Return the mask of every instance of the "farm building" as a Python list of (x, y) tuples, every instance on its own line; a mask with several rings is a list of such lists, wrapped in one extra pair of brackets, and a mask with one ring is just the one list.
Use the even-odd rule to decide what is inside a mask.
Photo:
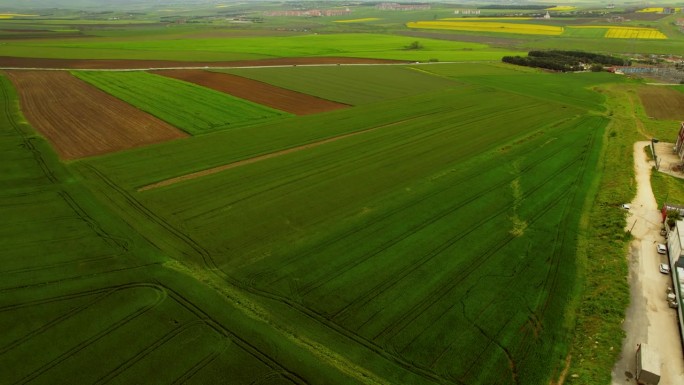
[(682, 122), (680, 126), (680, 128), (674, 150), (679, 157), (680, 160), (684, 160), (684, 122)]
[(669, 233), (667, 241), (668, 251), (668, 262), (672, 276), (675, 295), (679, 305), (677, 308), (679, 326), (683, 347), (684, 345), (684, 317), (681, 310), (684, 306), (684, 302), (681, 298), (684, 291), (684, 220), (678, 220), (673, 228)]
[(471, 15), (480, 15), (481, 13), (482, 12), (478, 9), (464, 9), (462, 10), (456, 10), (455, 9), (454, 14)]

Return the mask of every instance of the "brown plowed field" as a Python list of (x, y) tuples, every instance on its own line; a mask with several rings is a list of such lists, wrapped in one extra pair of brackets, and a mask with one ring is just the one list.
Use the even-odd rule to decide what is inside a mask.
[(6, 71), (9, 77), (19, 92), (22, 112), (31, 124), (35, 128), (50, 141), (62, 159), (72, 159), (101, 154), (188, 136), (184, 132), (140, 110), (93, 87), (66, 72), (58, 71)]
[(305, 115), (340, 109), (348, 107), (347, 105), (331, 101), (306, 94), (274, 86), (266, 83), (229, 74), (212, 72), (201, 70), (166, 70), (154, 72), (161, 75), (193, 83), (260, 104), (298, 115)]
[(640, 88), (638, 92), (639, 96), (648, 116), (658, 119), (667, 120), (684, 120), (684, 93), (675, 90), (665, 86), (645, 86)]
[(127, 60), (105, 59), (62, 59), (28, 58), (0, 56), (0, 67), (9, 68), (40, 68), (63, 69), (138, 69), (184, 67), (229, 67), (252, 66), (296, 65), (317, 64), (364, 64), (403, 63), (404, 61), (339, 57), (286, 58), (241, 61), (207, 62), (168, 61), (160, 60)]

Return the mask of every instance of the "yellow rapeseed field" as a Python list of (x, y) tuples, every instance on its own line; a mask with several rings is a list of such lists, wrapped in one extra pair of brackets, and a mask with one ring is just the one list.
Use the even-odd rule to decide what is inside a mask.
[(563, 27), (551, 26), (545, 25), (492, 22), (466, 21), (419, 21), (417, 22), (411, 22), (407, 23), (407, 27), (411, 28), (426, 29), (439, 29), (452, 30), (508, 33), (546, 35), (559, 35), (563, 33)]
[(372, 21), (381, 20), (378, 18), (361, 18), (357, 19), (339, 20), (337, 20), (333, 22), (340, 23), (353, 23), (368, 22)]
[(667, 39), (667, 36), (655, 29), (651, 28), (629, 28), (623, 27), (621, 28), (610, 28), (604, 36), (607, 38), (613, 38), (636, 39)]
[(574, 26), (571, 28), (584, 29), (606, 29), (605, 38), (620, 38), (653, 39), (667, 39), (667, 36), (655, 28), (620, 26), (600, 26), (596, 25), (594, 26)]
[(35, 17), (39, 15), (31, 14), (27, 14), (7, 13), (0, 13), (0, 19), (11, 19), (15, 17)]
[[(649, 8), (644, 8), (637, 11), (635, 12), (642, 13), (661, 13), (665, 10), (664, 9), (663, 7), (647, 7)], [(675, 12), (681, 12), (681, 8), (674, 8), (675, 10)]]
[(470, 22), (470, 21), (495, 20), (531, 20), (535, 18), (531, 17), (487, 17), (467, 18), (462, 17), (460, 18), (443, 18), (438, 20), (445, 21), (466, 21)]
[(569, 11), (574, 10), (577, 8), (573, 6), (553, 6), (555, 7), (546, 8), (546, 10), (551, 11)]

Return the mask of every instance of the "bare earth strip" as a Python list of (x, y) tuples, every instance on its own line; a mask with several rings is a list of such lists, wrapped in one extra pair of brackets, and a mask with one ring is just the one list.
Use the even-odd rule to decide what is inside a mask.
[(407, 63), (404, 61), (340, 57), (283, 58), (255, 60), (213, 62), (200, 62), (153, 60), (95, 59), (65, 59), (31, 58), (0, 56), (0, 68), (33, 68), (56, 69), (141, 69), (164, 68), (211, 67), (236, 67), (259, 66), (294, 65), (337, 64), (378, 64)]
[(331, 137), (323, 140), (294, 147), (254, 157), (207, 169), (171, 178), (144, 186), (136, 190), (140, 192), (167, 186), (175, 184), (180, 182), (214, 174), (231, 169), (299, 151), (304, 150), (322, 145), (349, 137), (358, 135), (383, 128), (422, 118), (427, 115), (421, 115), (412, 118), (368, 128), (363, 130)]
[(74, 77), (66, 72), (28, 71), (6, 71), (9, 77), (19, 92), (23, 114), (36, 129), (50, 141), (61, 158), (67, 160), (96, 155), (169, 140), (186, 137), (187, 134), (164, 122)]
[(675, 90), (668, 87), (658, 86), (651, 86), (649, 87), (640, 87), (638, 93), (641, 100), (647, 112), (648, 116), (658, 119), (669, 120), (684, 120), (684, 93)]
[(262, 82), (234, 75), (200, 70), (167, 70), (163, 71), (156, 71), (155, 73), (165, 76), (193, 83), (276, 109), (299, 115), (305, 115), (346, 108), (348, 105), (335, 102), (310, 95), (278, 87)]

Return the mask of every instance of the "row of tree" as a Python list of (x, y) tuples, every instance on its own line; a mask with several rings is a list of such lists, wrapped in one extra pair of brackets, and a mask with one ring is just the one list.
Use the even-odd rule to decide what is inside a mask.
[(589, 70), (598, 71), (602, 70), (604, 66), (626, 66), (631, 65), (629, 61), (624, 59), (612, 56), (580, 51), (571, 51), (550, 50), (546, 51), (530, 51), (527, 57), (515, 56), (506, 56), (502, 58), (502, 61), (507, 63), (525, 66), (548, 69), (563, 72)]

